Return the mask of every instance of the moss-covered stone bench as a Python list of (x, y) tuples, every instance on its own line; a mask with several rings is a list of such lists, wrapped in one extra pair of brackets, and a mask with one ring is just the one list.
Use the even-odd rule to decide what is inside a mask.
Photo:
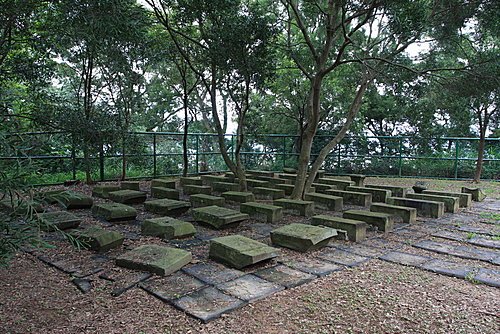
[(117, 191), (121, 189), (119, 185), (98, 185), (93, 188), (92, 192), (92, 196), (106, 199), (109, 198), (109, 193), (112, 192)]
[(301, 252), (305, 252), (315, 250), (325, 246), (329, 243), (331, 239), (337, 235), (337, 231), (331, 228), (294, 223), (292, 224), (286, 225), (272, 231), (271, 232), (271, 238), (273, 245), (275, 245), (291, 249)]
[(350, 186), (345, 189), (348, 191), (367, 193), (372, 195), (372, 202), (377, 202), (386, 203), (387, 199), (387, 198), (392, 196), (391, 190), (372, 188), (361, 187), (355, 186)]
[(318, 183), (312, 183), (312, 185), (317, 193), (325, 193), (326, 190), (335, 189), (337, 189), (337, 186), (333, 185)]
[(179, 200), (180, 196), (180, 194), (178, 190), (170, 188), (164, 187), (152, 187), (151, 190), (151, 196), (154, 198), (163, 199), (161, 198), (166, 198), (175, 200)]
[(193, 208), (199, 207), (212, 206), (219, 206), (221, 207), (225, 205), (225, 200), (223, 197), (219, 197), (210, 195), (202, 194), (196, 194), (190, 196), (190, 201)]
[(273, 187), (280, 190), (283, 190), (286, 196), (287, 196), (291, 195), (295, 187), (294, 185), (290, 184), (277, 184)]
[(12, 200), (9, 198), (5, 198), (2, 200), (0, 200), (0, 208), (8, 212), (15, 212), (19, 214), (24, 214), (29, 215), (33, 214), (37, 212), (43, 212), (44, 209), (41, 203), (35, 200), (20, 200), (18, 199)]
[(203, 185), (203, 180), (199, 177), (180, 177), (180, 182), (181, 186), (190, 185), (196, 185), (200, 186)]
[(261, 221), (269, 223), (274, 223), (279, 221), (283, 218), (283, 214), (282, 207), (278, 206), (260, 203), (254, 202), (248, 202), (240, 204), (240, 211), (243, 213), (249, 214), (249, 216)]
[(179, 220), (169, 217), (162, 217), (160, 218), (153, 218), (144, 220), (141, 226), (141, 233), (144, 235), (153, 236), (163, 238), (167, 240), (173, 239), (188, 238), (194, 236), (196, 232), (195, 227), (191, 223)]
[(126, 190), (135, 190), (139, 191), (140, 189), (140, 181), (122, 181), (120, 184), (120, 188)]
[(444, 203), (444, 208), (445, 212), (456, 213), (458, 212), (459, 208), (459, 197), (454, 197), (437, 195), (425, 194), (418, 194), (410, 193), (406, 195), (407, 198), (432, 201), (440, 202)]
[(209, 225), (217, 229), (220, 229), (232, 224), (235, 224), (245, 220), (250, 219), (248, 214), (241, 213), (238, 211), (226, 208), (215, 206), (208, 206), (204, 207), (193, 209), (193, 216), (196, 221), (204, 223)]
[(365, 239), (366, 235), (367, 223), (363, 221), (356, 220), (326, 215), (317, 215), (312, 217), (312, 225), (319, 226), (319, 225), (333, 228), (342, 231), (347, 234), (347, 240), (355, 242), (359, 242)]
[(188, 202), (169, 199), (159, 199), (155, 200), (151, 200), (144, 203), (145, 210), (154, 213), (161, 215), (168, 215), (177, 216), (182, 214), (186, 212), (190, 207), (190, 203)]
[(379, 231), (388, 232), (393, 230), (394, 224), (394, 216), (390, 214), (378, 212), (374, 212), (362, 210), (348, 210), (343, 213), (343, 218), (355, 220), (363, 221), (370, 225), (376, 226)]
[(461, 190), (462, 194), (463, 193), (471, 194), (473, 202), (474, 201), (482, 202), (486, 197), (486, 196), (480, 188), (462, 187)]
[(92, 197), (76, 192), (70, 191), (66, 191), (53, 196), (64, 208), (68, 210), (81, 209), (87, 209), (92, 207), (93, 201)]
[(138, 204), (142, 203), (146, 200), (147, 196), (148, 195), (144, 192), (135, 190), (118, 190), (120, 191), (110, 192), (109, 195), (109, 199), (110, 199), (115, 202), (123, 204)]
[(116, 258), (116, 264), (119, 266), (130, 269), (150, 272), (158, 275), (165, 276), (174, 273), (186, 265), (192, 260), (192, 256), (190, 252), (181, 249), (156, 245), (143, 245), (127, 252)]
[(176, 181), (171, 179), (164, 179), (161, 178), (157, 179), (152, 179), (151, 182), (151, 187), (161, 187), (173, 189), (176, 189)]
[(338, 196), (342, 197), (343, 199), (344, 204), (349, 204), (361, 206), (367, 206), (371, 203), (372, 199), (372, 195), (367, 193), (356, 192), (350, 191), (330, 189), (331, 190), (326, 190), (325, 193), (329, 195)]
[(265, 187), (256, 187), (252, 189), (253, 194), (258, 198), (261, 199), (272, 199), (270, 200), (284, 198), (285, 196), (285, 191), (281, 189), (277, 189)]
[(314, 214), (314, 201), (308, 201), (288, 199), (282, 199), (274, 200), (273, 203), (274, 205), (282, 207), (285, 213), (289, 213), (296, 214), (302, 216), (309, 217)]
[(274, 177), (276, 173), (277, 172), (271, 171), (252, 170), (248, 170), (245, 172), (251, 175), (258, 176), (270, 177)]
[(233, 191), (238, 192), (240, 188), (239, 184), (235, 183), (225, 182), (213, 182), (212, 184), (212, 188), (214, 192), (220, 192), (220, 193), (224, 192)]
[(277, 184), (291, 184), (291, 182), (290, 180), (282, 179), (274, 177), (260, 176), (254, 176), (254, 178), (258, 180), (265, 181), (269, 184), (267, 187), (272, 187), (276, 185)]
[(349, 174), (348, 176), (350, 177), (351, 181), (353, 181), (355, 184), (355, 186), (362, 187), (364, 187), (364, 182), (366, 177), (365, 175), (357, 174)]
[(239, 235), (231, 235), (229, 236), (219, 237), (210, 240), (209, 257), (215, 261), (239, 269), (264, 261), (277, 257), (279, 253), (279, 249), (267, 245), (249, 238)]
[(377, 189), (381, 189), (390, 190), (393, 197), (405, 197), (405, 196), (407, 192), (407, 188), (397, 186), (385, 185), (374, 185), (366, 184), (365, 187), (368, 188)]
[(105, 252), (111, 249), (120, 247), (123, 243), (124, 237), (121, 233), (114, 231), (107, 230), (97, 226), (92, 226), (82, 230), (76, 230), (70, 233), (74, 238), (83, 243), (83, 246), (95, 251), (100, 252)]
[(255, 200), (253, 193), (249, 192), (229, 191), (221, 194), (222, 197), (228, 202), (228, 201), (238, 203), (254, 202)]
[(79, 217), (69, 212), (65, 211), (55, 211), (51, 212), (39, 213), (37, 217), (41, 224), (41, 228), (44, 230), (49, 231), (63, 230), (78, 227), (80, 224), (82, 219)]
[(340, 190), (344, 190), (349, 186), (353, 186), (356, 184), (352, 181), (343, 180), (331, 178), (325, 177), (327, 178), (322, 178), (318, 179), (317, 183), (330, 185), (334, 185)]
[(410, 207), (417, 209), (417, 215), (425, 217), (438, 218), (444, 215), (444, 203), (442, 202), (431, 201), (414, 199), (398, 197), (388, 197), (387, 204)]
[(374, 212), (378, 212), (390, 214), (401, 217), (404, 224), (405, 223), (412, 224), (416, 223), (417, 209), (410, 207), (393, 205), (384, 203), (375, 203), (370, 206), (370, 211)]
[(110, 222), (123, 221), (135, 220), (137, 213), (136, 209), (130, 206), (119, 203), (103, 203), (101, 204), (95, 204), (92, 208), (92, 213), (96, 216), (101, 217)]
[(315, 204), (315, 208), (326, 210), (335, 211), (341, 211), (343, 206), (343, 198), (341, 197), (326, 194), (318, 193), (306, 193), (304, 197), (305, 201), (313, 201)]
[(464, 207), (466, 208), (471, 206), (472, 202), (472, 194), (467, 193), (451, 192), (442, 191), (430, 190), (423, 190), (422, 194), (436, 195), (454, 197), (458, 197), (459, 199), (459, 205), (460, 207)]
[(212, 188), (209, 186), (190, 185), (187, 185), (183, 186), (183, 191), (185, 195), (201, 194), (210, 195), (212, 192)]
[(208, 185), (213, 187), (213, 183), (218, 182), (227, 182), (228, 180), (225, 176), (219, 175), (203, 175), (201, 176), (202, 184), (204, 185)]
[(282, 174), (279, 174), (278, 176), (279, 178), (288, 180), (292, 182), (294, 182), (296, 179), (297, 175), (294, 173), (286, 173)]
[(260, 187), (268, 187), (270, 184), (266, 181), (259, 180), (255, 179), (247, 179), (247, 185), (249, 188)]

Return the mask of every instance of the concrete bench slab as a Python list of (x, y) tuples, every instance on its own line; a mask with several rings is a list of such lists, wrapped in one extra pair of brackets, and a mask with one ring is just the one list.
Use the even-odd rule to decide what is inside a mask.
[(183, 191), (185, 195), (201, 194), (210, 195), (212, 191), (212, 188), (209, 186), (189, 185), (184, 185), (183, 187)]
[(381, 189), (390, 190), (392, 194), (393, 197), (405, 197), (406, 193), (407, 193), (407, 189), (403, 187), (394, 186), (388, 185), (374, 185), (366, 184), (365, 187), (368, 188)]
[(444, 215), (444, 203), (442, 202), (430, 201), (414, 199), (398, 197), (389, 197), (387, 200), (387, 204), (410, 207), (417, 209), (417, 215), (427, 217), (435, 218), (439, 218)]
[(179, 220), (169, 217), (163, 217), (157, 218), (146, 219), (141, 226), (141, 234), (146, 235), (160, 237), (168, 240), (173, 239), (187, 238), (195, 235), (196, 231), (195, 227), (190, 223)]
[(178, 190), (170, 188), (164, 187), (152, 187), (151, 190), (151, 196), (154, 198), (163, 199), (161, 198), (166, 198), (170, 199), (179, 200), (180, 196), (180, 194)]
[(199, 177), (180, 177), (180, 182), (181, 186), (190, 185), (196, 185), (200, 186), (203, 185), (203, 182), (201, 178)]
[(458, 197), (459, 199), (459, 207), (470, 207), (472, 203), (472, 194), (455, 192), (450, 192), (431, 190), (425, 190), (424, 189), (423, 194), (436, 195), (454, 197)]
[(325, 194), (317, 193), (306, 193), (304, 197), (305, 201), (313, 201), (315, 204), (315, 208), (318, 208), (326, 210), (335, 211), (341, 211), (343, 206), (343, 199), (342, 197)]
[(331, 239), (337, 235), (337, 231), (331, 228), (294, 223), (292, 224), (286, 225), (272, 231), (271, 232), (271, 239), (273, 244), (295, 250), (301, 252), (305, 252), (318, 249), (327, 245)]
[(349, 174), (348, 176), (350, 177), (351, 181), (353, 181), (357, 187), (364, 187), (364, 182), (366, 177), (365, 175), (357, 174)]
[(326, 177), (327, 178), (322, 178), (318, 179), (317, 183), (332, 185), (334, 185), (340, 190), (344, 190), (349, 186), (353, 186), (356, 184), (352, 181), (350, 181), (337, 179)]
[(120, 188), (126, 190), (134, 190), (139, 191), (140, 189), (140, 181), (122, 181), (120, 184)]
[(248, 214), (241, 213), (238, 211), (226, 208), (215, 206), (208, 206), (204, 207), (193, 209), (193, 216), (196, 221), (202, 222), (207, 224), (217, 229), (225, 228), (228, 225), (238, 223), (250, 218)]
[(277, 189), (264, 187), (256, 187), (252, 189), (253, 194), (258, 198), (269, 199), (277, 199), (284, 198), (285, 196), (285, 191), (281, 189)]
[(463, 193), (471, 194), (472, 196), (472, 200), (482, 202), (486, 197), (486, 196), (482, 190), (482, 189), (479, 188), (463, 187), (461, 189), (462, 194)]
[(105, 199), (109, 198), (109, 193), (112, 192), (117, 191), (121, 189), (119, 185), (98, 185), (93, 188), (92, 192), (92, 196), (103, 198)]
[(255, 198), (252, 192), (247, 192), (229, 191), (221, 194), (221, 195), (226, 201), (226, 202), (230, 201), (231, 202), (242, 203), (251, 202), (255, 202)]
[(326, 190), (335, 189), (337, 189), (337, 186), (333, 185), (324, 184), (318, 183), (312, 183), (312, 185), (315, 189), (316, 192), (321, 193), (325, 193)]
[(368, 193), (372, 195), (372, 202), (377, 202), (386, 203), (387, 198), (392, 196), (392, 194), (390, 190), (382, 189), (370, 188), (354, 186), (351, 186), (346, 188), (347, 191), (360, 192), (364, 193)]
[(279, 199), (272, 201), (274, 205), (282, 207), (284, 210), (284, 212), (288, 212), (293, 214), (297, 214), (301, 216), (309, 217), (314, 214), (314, 202), (310, 201), (297, 200), (289, 199)]
[(372, 195), (368, 193), (355, 192), (351, 191), (337, 190), (332, 189), (330, 190), (326, 190), (325, 193), (329, 195), (338, 196), (342, 197), (345, 204), (349, 204), (363, 206), (369, 206), (372, 200)]
[(161, 178), (157, 179), (152, 179), (151, 182), (151, 187), (161, 187), (173, 189), (176, 189), (176, 181), (171, 179), (164, 179)]
[(135, 220), (137, 213), (136, 209), (130, 206), (118, 203), (103, 203), (101, 204), (97, 204), (92, 207), (92, 213), (97, 216), (103, 217), (106, 220), (112, 222), (118, 221), (122, 221)]
[(193, 208), (197, 207), (214, 206), (219, 206), (221, 207), (225, 205), (225, 199), (222, 197), (213, 196), (204, 194), (196, 194), (190, 196), (190, 201)]
[(165, 276), (175, 272), (185, 266), (192, 260), (192, 256), (190, 252), (181, 249), (155, 245), (142, 245), (116, 258), (116, 264), (122, 267), (134, 270), (146, 271), (163, 276)]
[(237, 192), (241, 189), (240, 188), (239, 184), (235, 183), (223, 182), (214, 182), (210, 185), (212, 185), (213, 191), (220, 192), (224, 192), (233, 191)]
[(279, 249), (267, 245), (249, 238), (239, 235), (229, 235), (231, 236), (218, 237), (210, 240), (209, 257), (214, 260), (223, 264), (239, 269), (267, 260), (277, 257), (279, 253)]
[(317, 215), (312, 217), (312, 225), (319, 226), (325, 226), (340, 230), (345, 232), (349, 241), (359, 242), (365, 239), (366, 235), (367, 223), (363, 221), (356, 220), (338, 217), (326, 215)]
[(375, 203), (370, 206), (370, 211), (374, 212), (378, 212), (390, 214), (401, 217), (404, 223), (412, 224), (416, 223), (417, 209), (412, 207), (400, 206), (382, 203)]
[(254, 202), (250, 202), (246, 203), (242, 203), (240, 207), (240, 212), (248, 214), (255, 219), (269, 223), (274, 223), (280, 221), (283, 217), (282, 207), (260, 203)]
[(459, 209), (459, 198), (457, 197), (452, 197), (436, 195), (424, 194), (412, 194), (410, 193), (405, 197), (413, 199), (426, 200), (439, 202), (443, 202), (444, 206), (445, 212), (457, 213)]
[(190, 203), (184, 201), (180, 201), (168, 199), (158, 199), (156, 200), (151, 200), (144, 203), (145, 210), (154, 213), (161, 215), (170, 215), (175, 216), (180, 215), (186, 212), (190, 207)]
[(37, 216), (38, 220), (42, 223), (42, 229), (48, 231), (52, 231), (69, 229), (78, 227), (81, 222), (81, 218), (80, 218), (73, 214), (69, 212), (65, 211), (56, 211), (52, 212), (39, 213)]
[(117, 191), (111, 192), (109, 194), (109, 199), (110, 199), (115, 202), (123, 204), (137, 204), (142, 203), (146, 200), (147, 196), (148, 195), (144, 192), (135, 190), (121, 190)]
[(53, 196), (64, 208), (68, 210), (79, 209), (87, 209), (92, 207), (93, 201), (92, 197), (76, 192), (70, 191), (66, 191), (59, 194)]
[(92, 250), (99, 252), (103, 252), (107, 251), (111, 249), (120, 247), (123, 243), (124, 237), (121, 233), (114, 231), (107, 230), (97, 226), (92, 226), (80, 231), (75, 231), (70, 233), (73, 237), (82, 242), (86, 245)]
[(379, 231), (388, 232), (393, 230), (394, 224), (394, 216), (390, 214), (377, 212), (373, 212), (361, 210), (348, 210), (343, 213), (343, 218), (357, 220), (366, 222), (366, 223), (377, 227)]

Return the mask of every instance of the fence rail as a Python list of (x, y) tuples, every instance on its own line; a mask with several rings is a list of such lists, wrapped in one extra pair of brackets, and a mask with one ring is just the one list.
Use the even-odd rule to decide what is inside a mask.
[[(438, 138), (424, 138), (405, 136), (353, 136), (344, 138), (338, 146), (327, 156), (323, 168), (330, 173), (340, 175), (352, 173), (361, 173), (374, 176), (423, 177), (435, 177), (457, 179), (472, 178), (475, 167), (479, 138), (442, 137)], [(127, 178), (145, 178), (181, 175), (183, 162), (182, 144), (183, 134), (170, 132), (131, 132), (124, 138), (117, 140), (102, 140), (101, 144), (91, 146), (89, 159), (92, 163), (92, 177), (101, 181), (116, 180), (120, 175), (124, 158), (127, 162), (126, 167)], [(13, 154), (0, 149), (0, 162), (3, 168), (14, 168), (14, 163), (23, 160), (29, 160), (34, 169), (32, 175), (27, 176), (31, 184), (47, 184), (58, 183), (68, 179), (83, 178), (84, 162), (82, 144), (68, 132), (29, 132), (12, 134), (7, 136), (15, 146), (22, 148)], [(295, 135), (271, 134), (267, 135), (246, 135), (246, 145), (241, 153), (243, 163), (247, 169), (281, 170), (285, 167), (295, 167), (298, 155), (299, 137)], [(220, 153), (216, 134), (198, 133), (189, 133), (188, 138), (188, 170), (190, 174), (226, 171), (226, 167)], [(487, 138), (483, 174), (484, 179), (500, 179), (500, 138)], [(319, 134), (315, 139), (311, 159), (316, 158), (323, 143), (329, 140), (332, 136)], [(236, 135), (228, 133), (225, 137), (230, 156), (234, 159), (234, 144)]]

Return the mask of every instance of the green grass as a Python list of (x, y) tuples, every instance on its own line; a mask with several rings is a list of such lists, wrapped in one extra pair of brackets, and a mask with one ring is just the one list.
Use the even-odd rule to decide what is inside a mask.
[(500, 214), (498, 213), (486, 212), (482, 212), (481, 214), (480, 212), (480, 217), (484, 219), (495, 221), (500, 221)]

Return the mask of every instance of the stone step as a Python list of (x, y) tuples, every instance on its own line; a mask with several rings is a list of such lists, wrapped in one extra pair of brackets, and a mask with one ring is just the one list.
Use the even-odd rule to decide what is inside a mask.
[(120, 184), (120, 188), (126, 190), (133, 190), (140, 191), (140, 181), (122, 181)]
[(482, 201), (486, 198), (486, 196), (482, 190), (482, 189), (479, 188), (463, 187), (461, 189), (462, 194), (463, 193), (467, 193), (472, 195), (472, 200), (481, 202)]
[(136, 209), (130, 206), (118, 203), (102, 203), (100, 204), (95, 204), (92, 208), (92, 213), (97, 216), (103, 217), (106, 220), (111, 222), (120, 221), (124, 221), (135, 220), (137, 213)]
[(357, 187), (364, 187), (364, 182), (366, 177), (365, 175), (357, 174), (350, 174), (346, 176), (349, 176), (351, 180), (352, 181), (353, 181)]
[(195, 185), (202, 186), (203, 184), (203, 182), (201, 178), (199, 177), (180, 177), (180, 182), (181, 186), (190, 185)]
[(372, 195), (367, 193), (356, 192), (330, 189), (332, 190), (326, 190), (326, 194), (330, 195), (339, 196), (343, 198), (344, 204), (349, 204), (363, 206), (369, 206), (372, 200)]
[(120, 191), (110, 192), (109, 195), (109, 199), (110, 199), (115, 202), (123, 204), (138, 204), (142, 203), (146, 200), (147, 196), (146, 192), (139, 191), (135, 190), (118, 190)]
[(394, 224), (394, 216), (390, 214), (384, 213), (367, 211), (363, 210), (348, 210), (343, 213), (343, 218), (362, 221), (366, 222), (366, 223), (377, 227), (379, 231), (388, 232), (393, 230)]
[(315, 226), (303, 224), (294, 223), (292, 224), (286, 225), (272, 231), (271, 232), (271, 240), (274, 245), (281, 246), (301, 252), (313, 251), (325, 246), (329, 243), (331, 239), (337, 235), (337, 231), (334, 229), (326, 227)]
[(163, 199), (161, 198), (166, 198), (175, 200), (179, 200), (180, 196), (180, 194), (178, 190), (170, 188), (164, 187), (152, 187), (151, 190), (151, 196), (154, 198)]
[(226, 201), (239, 203), (251, 202), (255, 202), (255, 198), (253, 194), (254, 193), (249, 192), (229, 191), (221, 194), (221, 195)]
[(317, 215), (312, 217), (312, 225), (318, 225), (327, 226), (339, 230), (345, 231), (346, 234), (349, 241), (358, 242), (363, 241), (366, 237), (366, 233), (367, 223), (362, 221), (332, 216), (326, 215)]
[(462, 207), (470, 207), (472, 203), (472, 194), (455, 192), (438, 191), (434, 190), (423, 190), (423, 194), (436, 195), (454, 197), (458, 197), (459, 199), (459, 206)]
[(204, 194), (196, 194), (190, 196), (190, 200), (192, 207), (196, 207), (215, 206), (219, 206), (221, 207), (225, 205), (225, 199), (222, 197), (213, 196)]
[(164, 179), (161, 178), (157, 179), (152, 179), (151, 182), (151, 187), (163, 187), (167, 188), (176, 189), (176, 181), (171, 179)]
[(310, 201), (288, 199), (282, 198), (284, 199), (278, 199), (273, 201), (274, 205), (282, 207), (284, 211), (290, 213), (308, 217), (312, 216), (314, 213), (314, 202)]
[(252, 189), (252, 191), (257, 198), (270, 199), (275, 199), (284, 198), (285, 196), (285, 191), (281, 189), (277, 189), (264, 187), (256, 187)]
[(186, 212), (190, 207), (190, 203), (183, 201), (174, 200), (170, 199), (158, 199), (156, 200), (151, 200), (144, 203), (145, 210), (154, 213), (161, 215), (171, 215), (175, 216), (180, 215)]
[(349, 186), (354, 186), (356, 182), (338, 179), (337, 179), (326, 177), (327, 178), (322, 178), (318, 179), (317, 183), (325, 184), (334, 185), (340, 190), (344, 190)]
[(417, 209), (410, 207), (393, 205), (384, 203), (375, 203), (370, 206), (370, 211), (374, 212), (378, 212), (390, 214), (401, 217), (404, 223), (412, 224), (416, 223)]
[(190, 223), (179, 220), (169, 217), (162, 217), (160, 218), (153, 218), (144, 220), (141, 226), (141, 233), (144, 235), (159, 237), (163, 238), (167, 240), (192, 237), (196, 232), (195, 227)]
[(390, 190), (392, 194), (392, 196), (397, 197), (405, 197), (407, 190), (406, 188), (397, 186), (385, 185), (374, 185), (366, 184), (365, 186), (366, 188), (370, 188), (381, 189)]
[(393, 196), (390, 194), (392, 194), (390, 190), (371, 188), (362, 187), (356, 186), (350, 186), (345, 189), (348, 191), (352, 191), (357, 192), (368, 193), (372, 195), (372, 202), (377, 202), (386, 203), (387, 198)]
[(237, 192), (241, 189), (240, 188), (239, 184), (235, 183), (225, 182), (214, 182), (210, 184), (212, 185), (213, 191), (220, 192), (234, 191)]
[(238, 211), (226, 208), (215, 206), (209, 206), (193, 209), (193, 216), (196, 221), (202, 222), (211, 226), (217, 229), (225, 228), (228, 225), (238, 223), (249, 218), (248, 214), (241, 213)]
[(183, 193), (186, 195), (201, 194), (210, 195), (212, 191), (212, 189), (210, 186), (190, 185), (184, 185), (183, 188)]
[(269, 223), (274, 223), (280, 221), (283, 217), (283, 212), (282, 207), (266, 204), (254, 202), (249, 202), (240, 204), (240, 212), (248, 214), (255, 219)]
[(457, 213), (459, 209), (459, 198), (457, 197), (452, 197), (436, 195), (424, 194), (415, 194), (411, 193), (406, 195), (407, 198), (422, 200), (434, 201), (439, 202), (443, 202), (444, 206), (445, 212)]
[(444, 203), (442, 202), (431, 201), (414, 199), (399, 197), (389, 197), (387, 200), (387, 204), (395, 205), (400, 206), (411, 207), (417, 209), (417, 215), (425, 217), (438, 218), (444, 215)]
[(315, 208), (318, 208), (326, 210), (335, 211), (341, 211), (343, 206), (343, 198), (341, 197), (326, 194), (316, 193), (306, 193), (304, 197), (305, 201), (313, 201), (315, 204)]

